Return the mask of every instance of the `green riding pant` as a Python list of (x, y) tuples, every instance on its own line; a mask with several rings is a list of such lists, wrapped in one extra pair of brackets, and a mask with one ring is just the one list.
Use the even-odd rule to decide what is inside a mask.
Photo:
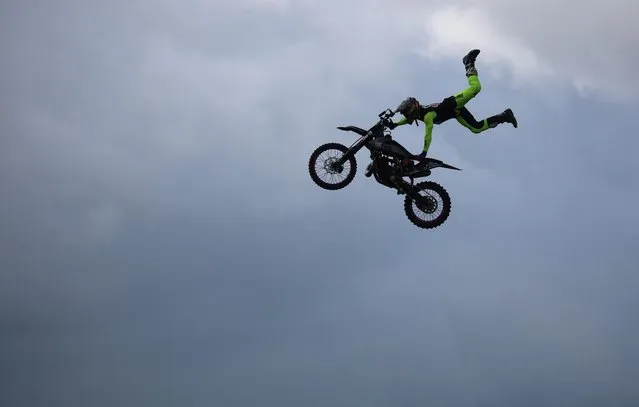
[(455, 117), (458, 122), (475, 134), (480, 133), (492, 127), (496, 127), (494, 123), (489, 123), (488, 119), (484, 119), (481, 121), (477, 121), (467, 108), (464, 106), (481, 91), (481, 84), (477, 75), (472, 75), (468, 77), (469, 87), (453, 96), (456, 102)]
[[(450, 119), (455, 118), (462, 125), (475, 134), (480, 133), (490, 128), (495, 127), (498, 123), (494, 116), (478, 121), (473, 116), (465, 106), (470, 101), (481, 91), (481, 84), (477, 74), (467, 76), (468, 83), (468, 87), (462, 91), (452, 96), (446, 98), (435, 106), (429, 105), (426, 112), (423, 117), (417, 118), (417, 120), (422, 120), (425, 124), (423, 151), (427, 152), (432, 140), (432, 132), (434, 124), (440, 124)], [(413, 122), (413, 119), (402, 118), (395, 125), (404, 125)]]

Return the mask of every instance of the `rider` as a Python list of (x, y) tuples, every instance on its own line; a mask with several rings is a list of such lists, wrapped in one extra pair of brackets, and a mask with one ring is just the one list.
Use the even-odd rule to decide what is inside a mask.
[(433, 124), (440, 124), (450, 119), (454, 118), (461, 124), (472, 132), (477, 134), (503, 123), (510, 123), (517, 129), (517, 121), (511, 109), (507, 109), (503, 112), (478, 122), (464, 105), (480, 92), (481, 86), (474, 63), (480, 51), (474, 48), (462, 60), (466, 70), (469, 87), (461, 92), (446, 98), (440, 102), (424, 106), (414, 97), (408, 97), (399, 105), (395, 111), (401, 113), (404, 117), (395, 123), (391, 122), (389, 128), (393, 129), (398, 126), (412, 123), (417, 120), (424, 122), (426, 127), (422, 152), (413, 158), (424, 161), (431, 142)]

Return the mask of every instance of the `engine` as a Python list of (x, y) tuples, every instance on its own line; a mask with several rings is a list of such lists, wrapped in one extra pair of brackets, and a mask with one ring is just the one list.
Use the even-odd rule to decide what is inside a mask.
[(380, 183), (391, 188), (395, 187), (393, 183), (390, 180), (390, 176), (397, 174), (399, 169), (400, 163), (397, 158), (388, 156), (383, 154), (377, 154), (373, 159), (375, 163), (374, 165), (375, 167), (374, 175), (376, 180)]

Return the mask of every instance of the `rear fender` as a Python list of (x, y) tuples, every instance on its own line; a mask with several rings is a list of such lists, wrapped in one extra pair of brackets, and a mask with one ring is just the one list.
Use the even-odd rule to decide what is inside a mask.
[(427, 162), (418, 167), (420, 168), (405, 175), (412, 178), (419, 178), (429, 176), (431, 173), (431, 169), (438, 168), (442, 168), (461, 171), (462, 170), (458, 168), (447, 164), (440, 160), (429, 158), (427, 158)]
[(431, 158), (427, 158), (427, 162), (425, 166), (421, 166), (421, 168), (425, 168), (429, 169), (436, 168), (444, 168), (453, 170), (457, 170), (461, 171), (461, 169), (450, 165), (440, 160), (435, 159)]

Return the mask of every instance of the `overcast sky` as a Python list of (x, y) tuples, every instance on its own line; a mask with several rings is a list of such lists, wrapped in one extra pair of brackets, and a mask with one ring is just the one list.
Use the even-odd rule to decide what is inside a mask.
[[(639, 181), (636, 80), (639, 4), (636, 0), (581, 1), (375, 1), (211, 0), (101, 1), (64, 0), (56, 2), (4, 1), (0, 15), (1, 89), (0, 117), (0, 405), (7, 406), (337, 406), (510, 405), (527, 406), (632, 406), (639, 404), (639, 330), (636, 317), (639, 262)], [(359, 174), (344, 191), (324, 191), (311, 182), (306, 165), (312, 149), (328, 141), (353, 143), (353, 135), (334, 130), (337, 125), (371, 126), (380, 111), (411, 95), (431, 104), (467, 87), (461, 57), (471, 48), (481, 48), (477, 66), (484, 89), (467, 107), (480, 119), (512, 107), (521, 126), (504, 125), (476, 136), (453, 121), (435, 127), (430, 155), (462, 168), (463, 172), (435, 171), (431, 178), (445, 186), (454, 201), (450, 218), (443, 226), (430, 232), (413, 227), (403, 214), (403, 198), (362, 175), (369, 157), (358, 154)], [(394, 137), (411, 151), (420, 152), (424, 125), (398, 128)]]

